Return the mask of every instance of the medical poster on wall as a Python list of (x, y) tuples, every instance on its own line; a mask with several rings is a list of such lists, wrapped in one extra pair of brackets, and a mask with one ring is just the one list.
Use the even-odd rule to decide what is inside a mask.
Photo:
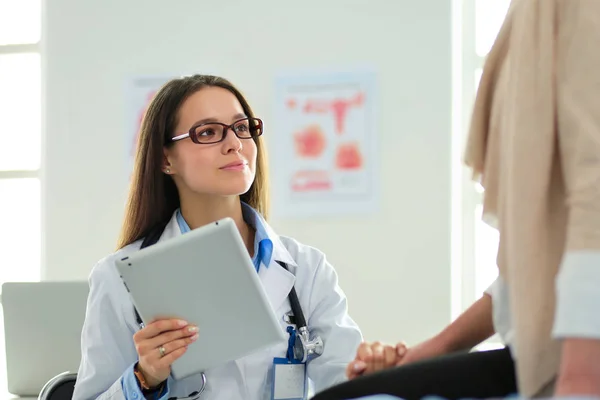
[(377, 140), (375, 108), (376, 94), (376, 73), (370, 69), (359, 69), (351, 71), (299, 72), (281, 73), (276, 79), (275, 114), (273, 129), (264, 128), (269, 133), (270, 153), (274, 164), (270, 168), (273, 179), (272, 192), (274, 199), (274, 213), (281, 217), (299, 217), (353, 215), (374, 212), (378, 204)]
[(129, 176), (133, 170), (138, 137), (143, 117), (148, 106), (153, 97), (163, 84), (176, 77), (174, 76), (136, 76), (128, 79), (127, 83), (126, 94), (128, 103), (127, 126), (127, 133), (125, 137), (126, 141), (125, 145), (126, 149), (127, 162), (126, 167)]

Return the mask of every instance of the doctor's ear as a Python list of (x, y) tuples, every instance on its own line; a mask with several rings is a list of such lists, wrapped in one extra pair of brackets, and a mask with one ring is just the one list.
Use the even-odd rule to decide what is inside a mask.
[(171, 164), (166, 153), (163, 157), (163, 162), (162, 169), (163, 173), (170, 175), (172, 172)]
[(165, 174), (170, 175), (173, 173), (171, 166), (171, 164), (167, 162), (166, 161), (163, 165), (162, 170)]

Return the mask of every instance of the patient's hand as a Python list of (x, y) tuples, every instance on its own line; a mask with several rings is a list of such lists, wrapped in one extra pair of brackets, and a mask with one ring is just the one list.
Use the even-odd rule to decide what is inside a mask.
[(346, 370), (346, 374), (349, 379), (353, 379), (359, 376), (389, 368), (400, 364), (407, 351), (407, 347), (403, 342), (399, 343), (395, 346), (388, 345), (377, 342), (371, 343), (363, 342), (359, 347), (355, 358), (348, 366)]
[(396, 365), (399, 366), (415, 362), (432, 358), (450, 353), (450, 350), (436, 337), (409, 348), (404, 356)]

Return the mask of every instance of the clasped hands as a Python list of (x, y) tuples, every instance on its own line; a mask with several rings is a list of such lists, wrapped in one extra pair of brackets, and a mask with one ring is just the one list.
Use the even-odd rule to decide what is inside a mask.
[(364, 341), (359, 347), (355, 359), (347, 365), (346, 376), (350, 379), (352, 379), (375, 372), (390, 368), (404, 365), (418, 361), (435, 357), (446, 353), (444, 348), (436, 339), (431, 339), (410, 348), (403, 342), (393, 345), (383, 344), (379, 342), (368, 343)]

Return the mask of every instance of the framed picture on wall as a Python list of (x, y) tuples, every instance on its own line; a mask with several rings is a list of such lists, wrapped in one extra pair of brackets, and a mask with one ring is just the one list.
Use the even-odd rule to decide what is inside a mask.
[(283, 72), (276, 77), (276, 91), (274, 109), (274, 137), (270, 139), (274, 145), (271, 152), (272, 158), (274, 211), (278, 216), (289, 217), (360, 214), (372, 212), (376, 209), (378, 198), (377, 170), (375, 165), (377, 148), (377, 138), (375, 124), (376, 73), (371, 69), (357, 69), (352, 70)]

